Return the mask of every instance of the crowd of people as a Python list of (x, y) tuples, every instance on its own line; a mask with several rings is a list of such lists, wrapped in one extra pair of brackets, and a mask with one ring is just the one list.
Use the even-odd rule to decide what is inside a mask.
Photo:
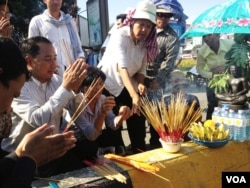
[[(183, 92), (189, 103), (195, 99), (198, 108), (200, 107), (198, 98), (185, 92), (188, 84), (184, 73), (175, 69), (180, 47), (179, 35), (169, 26), (169, 21), (175, 14), (171, 8), (158, 6), (149, 0), (140, 1), (135, 9), (117, 16), (117, 28), (109, 35), (101, 59), (96, 55), (90, 47), (87, 55), (83, 51), (74, 20), (71, 16), (61, 12), (62, 0), (43, 0), (47, 7), (43, 13), (32, 18), (29, 25), (28, 37), (19, 43), (14, 40), (12, 26), (9, 19), (11, 9), (7, 3), (0, 3), (0, 94), (0, 139), (1, 143), (0, 156), (0, 187), (29, 187), (35, 176), (40, 177), (46, 177), (86, 167), (82, 161), (95, 159), (98, 154), (98, 149), (113, 146), (115, 154), (126, 155), (126, 148), (122, 136), (123, 123), (126, 122), (132, 153), (137, 153), (148, 149), (145, 142), (146, 134), (146, 118), (139, 112), (141, 96), (148, 96), (150, 100), (162, 99), (168, 81), (172, 86), (172, 95)], [(203, 37), (205, 44), (198, 54), (197, 63), (197, 72), (206, 78), (212, 78), (213, 74), (222, 72), (225, 62), (223, 54), (234, 44), (230, 41), (219, 40), (218, 35), (207, 35)], [(160, 147), (159, 136), (150, 124), (150, 149)], [(211, 91), (207, 91), (209, 108), (207, 118), (211, 118), (211, 113), (215, 104), (215, 94)], [(165, 104), (169, 103), (170, 96), (164, 96)], [(83, 102), (86, 107), (79, 112), (79, 107)], [(73, 123), (68, 125), (77, 112), (78, 113)], [(206, 65), (210, 70), (203, 69)]]

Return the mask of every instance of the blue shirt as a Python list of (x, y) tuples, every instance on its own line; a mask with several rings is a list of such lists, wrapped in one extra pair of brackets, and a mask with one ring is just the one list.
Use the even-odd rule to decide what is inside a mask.
[(92, 52), (92, 53), (89, 54), (87, 58), (87, 63), (91, 66), (97, 66), (98, 62), (97, 63), (98, 57), (97, 59), (97, 54), (96, 54)]
[[(102, 106), (104, 99), (105, 101), (106, 96), (102, 95), (101, 96), (97, 101), (95, 108), (95, 112), (93, 114), (88, 105), (86, 108), (80, 115), (75, 122), (75, 123), (82, 132), (83, 133), (82, 138), (86, 138), (93, 141), (97, 139), (100, 136), (101, 132), (100, 132), (94, 127), (94, 123), (99, 114), (101, 110), (101, 106)], [(119, 127), (116, 127), (115, 122), (115, 115), (111, 109), (107, 114), (105, 118), (105, 123), (104, 121), (105, 126), (109, 127), (114, 130), (115, 130)]]

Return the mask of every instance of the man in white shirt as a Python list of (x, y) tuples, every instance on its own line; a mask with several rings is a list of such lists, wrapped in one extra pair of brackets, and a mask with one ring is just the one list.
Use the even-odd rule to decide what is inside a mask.
[(51, 42), (47, 39), (43, 37), (39, 36), (27, 39), (22, 44), (22, 53), (26, 60), (29, 73), (30, 71), (31, 78), (27, 80), (21, 90), (20, 96), (14, 99), (12, 103), (13, 112), (14, 112), (12, 117), (13, 123), (11, 134), (8, 138), (2, 140), (1, 146), (4, 151), (11, 152), (16, 149), (17, 146), (23, 137), (27, 134), (45, 123), (49, 125), (55, 125), (54, 133), (58, 133), (63, 131), (64, 127), (62, 127), (61, 120), (64, 108), (74, 111), (75, 109), (75, 100), (74, 102), (75, 95), (74, 91), (78, 90), (79, 87), (86, 75), (87, 64), (83, 60), (79, 59), (77, 60), (65, 70), (62, 78), (54, 73), (56, 68), (56, 54)]
[(64, 71), (65, 71), (65, 67), (68, 67), (69, 63), (73, 63), (77, 58), (85, 58), (80, 39), (77, 30), (76, 25), (73, 18), (69, 15), (64, 14), (60, 9), (62, 5), (62, 0), (42, 0), (47, 5), (47, 9), (40, 15), (33, 17), (29, 25), (28, 37), (38, 36), (42, 36), (48, 38), (52, 42), (57, 54), (57, 62), (58, 64), (57, 73), (62, 76)]

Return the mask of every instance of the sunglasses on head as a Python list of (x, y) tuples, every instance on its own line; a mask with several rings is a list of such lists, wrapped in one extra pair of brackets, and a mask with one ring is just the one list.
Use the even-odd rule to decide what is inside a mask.
[(171, 18), (173, 15), (174, 14), (168, 13), (164, 13), (158, 12), (156, 13), (157, 17)]

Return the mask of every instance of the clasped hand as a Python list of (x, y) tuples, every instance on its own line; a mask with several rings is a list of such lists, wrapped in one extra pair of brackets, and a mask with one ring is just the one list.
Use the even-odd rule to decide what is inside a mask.
[(12, 27), (10, 23), (9, 19), (7, 19), (3, 17), (0, 19), (0, 35), (2, 36), (11, 37), (12, 31)]
[(38, 167), (49, 162), (62, 156), (69, 150), (75, 147), (76, 137), (75, 139), (73, 131), (69, 131), (61, 134), (52, 134), (55, 128), (55, 126), (49, 126), (45, 123), (44, 125), (25, 135), (25, 136), (20, 143), (17, 148), (15, 152), (18, 157), (24, 157), (24, 156), (32, 158), (36, 163), (37, 167)]

